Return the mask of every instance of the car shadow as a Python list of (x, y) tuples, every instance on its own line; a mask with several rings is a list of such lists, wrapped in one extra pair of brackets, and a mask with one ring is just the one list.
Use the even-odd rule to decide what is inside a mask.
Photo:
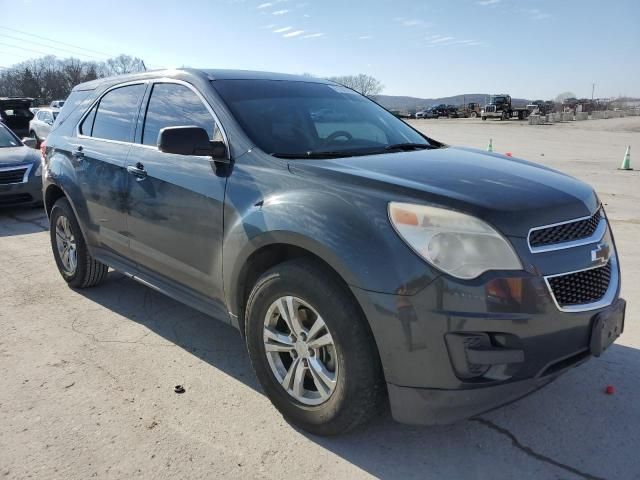
[(30, 234), (44, 231), (48, 229), (48, 220), (42, 206), (36, 207), (16, 207), (0, 208), (0, 237)]
[[(640, 470), (640, 457), (636, 453), (640, 440), (640, 403), (636, 401), (640, 394), (640, 350), (616, 344), (601, 357), (572, 370), (547, 387), (524, 399), (475, 419), (448, 426), (426, 427), (401, 425), (394, 422), (388, 412), (376, 417), (370, 424), (344, 436), (324, 438), (298, 431), (314, 442), (378, 478), (423, 478), (427, 475), (432, 478), (513, 478), (515, 472), (522, 472), (536, 464), (536, 469), (517, 478), (547, 478), (551, 471), (558, 478), (633, 478)], [(253, 373), (243, 340), (234, 328), (194, 310), (150, 289), (119, 273), (110, 272), (106, 282), (98, 288), (79, 291), (86, 297), (121, 316), (123, 321), (134, 321), (172, 343), (188, 351), (211, 366), (232, 376), (258, 392), (262, 391)], [(487, 456), (495, 466), (495, 471), (480, 470), (480, 465), (487, 465)], [(612, 395), (606, 395), (603, 388), (611, 383), (617, 391)]]

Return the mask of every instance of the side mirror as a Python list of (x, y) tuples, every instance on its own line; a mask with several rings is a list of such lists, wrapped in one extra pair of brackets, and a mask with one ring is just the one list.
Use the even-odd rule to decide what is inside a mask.
[(21, 141), (27, 147), (36, 149), (37, 147), (37, 141), (35, 138), (29, 137), (23, 137)]
[(192, 126), (177, 126), (175, 127), (166, 127), (160, 130), (157, 143), (159, 150), (165, 153), (169, 153), (183, 155), (189, 155), (210, 156), (217, 161), (228, 162), (226, 145), (222, 142), (216, 141), (211, 141), (206, 130), (200, 127)]

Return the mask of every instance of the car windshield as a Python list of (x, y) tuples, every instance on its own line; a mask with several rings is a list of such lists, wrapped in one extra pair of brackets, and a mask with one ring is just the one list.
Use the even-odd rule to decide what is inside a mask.
[(256, 80), (214, 80), (212, 84), (254, 144), (266, 153), (287, 158), (334, 157), (392, 152), (400, 149), (429, 148), (430, 144), (422, 135), (369, 99), (347, 88), (332, 84), (298, 81)]
[(16, 138), (4, 127), (0, 126), (0, 148), (17, 147), (21, 145)]

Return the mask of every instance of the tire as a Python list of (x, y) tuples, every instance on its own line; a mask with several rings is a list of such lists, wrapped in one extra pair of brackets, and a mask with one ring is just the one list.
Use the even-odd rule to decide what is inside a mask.
[[(378, 353), (372, 335), (358, 306), (332, 272), (308, 260), (293, 260), (275, 266), (259, 278), (248, 298), (245, 319), (246, 341), (253, 368), (269, 399), (289, 422), (313, 434), (320, 435), (335, 435), (344, 433), (367, 421), (380, 410), (386, 394)], [(300, 352), (290, 339), (285, 351), (268, 352), (266, 345), (285, 345), (265, 338), (266, 326), (287, 338), (286, 331), (292, 332), (277, 306), (278, 301), (283, 300), (280, 306), (289, 312), (288, 299), (290, 299), (304, 330), (297, 338), (304, 340), (304, 332), (309, 333), (309, 346), (317, 339), (326, 339), (328, 334), (332, 344), (324, 350)], [(318, 369), (311, 366), (319, 363), (325, 368), (323, 379), (332, 376), (334, 384), (324, 383), (322, 389), (331, 391), (322, 396), (317, 382)], [(300, 375), (303, 394), (295, 396), (297, 375), (289, 373), (301, 369)], [(312, 326), (317, 322), (316, 313), (322, 319), (325, 328), (314, 334)], [(284, 382), (290, 385), (291, 391), (285, 390)]]
[[(67, 199), (62, 197), (54, 204), (50, 216), (50, 237), (53, 254), (59, 271), (63, 278), (72, 288), (86, 288), (96, 286), (107, 277), (108, 267), (95, 259), (89, 254), (83, 235), (73, 211)], [(75, 261), (72, 260), (75, 255)], [(74, 248), (66, 248), (71, 246)], [(67, 253), (63, 253), (66, 249)]]
[(477, 112), (473, 111), (475, 112), (471, 112), (470, 115), (471, 118), (477, 118), (478, 114), (477, 116)]
[(487, 120), (487, 117), (486, 116), (482, 116), (482, 120), (485, 121)]

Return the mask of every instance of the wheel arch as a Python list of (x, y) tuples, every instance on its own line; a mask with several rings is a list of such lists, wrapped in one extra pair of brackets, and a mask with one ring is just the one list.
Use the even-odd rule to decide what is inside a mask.
[(244, 336), (244, 311), (248, 297), (258, 278), (267, 271), (277, 265), (295, 259), (306, 259), (334, 276), (361, 309), (349, 286), (354, 280), (348, 270), (328, 251), (311, 239), (290, 233), (284, 238), (276, 232), (272, 232), (267, 238), (256, 239), (251, 243), (254, 247), (250, 252), (246, 252), (235, 264), (239, 266), (229, 279), (226, 286), (227, 302), (232, 314), (237, 315), (239, 328)]

